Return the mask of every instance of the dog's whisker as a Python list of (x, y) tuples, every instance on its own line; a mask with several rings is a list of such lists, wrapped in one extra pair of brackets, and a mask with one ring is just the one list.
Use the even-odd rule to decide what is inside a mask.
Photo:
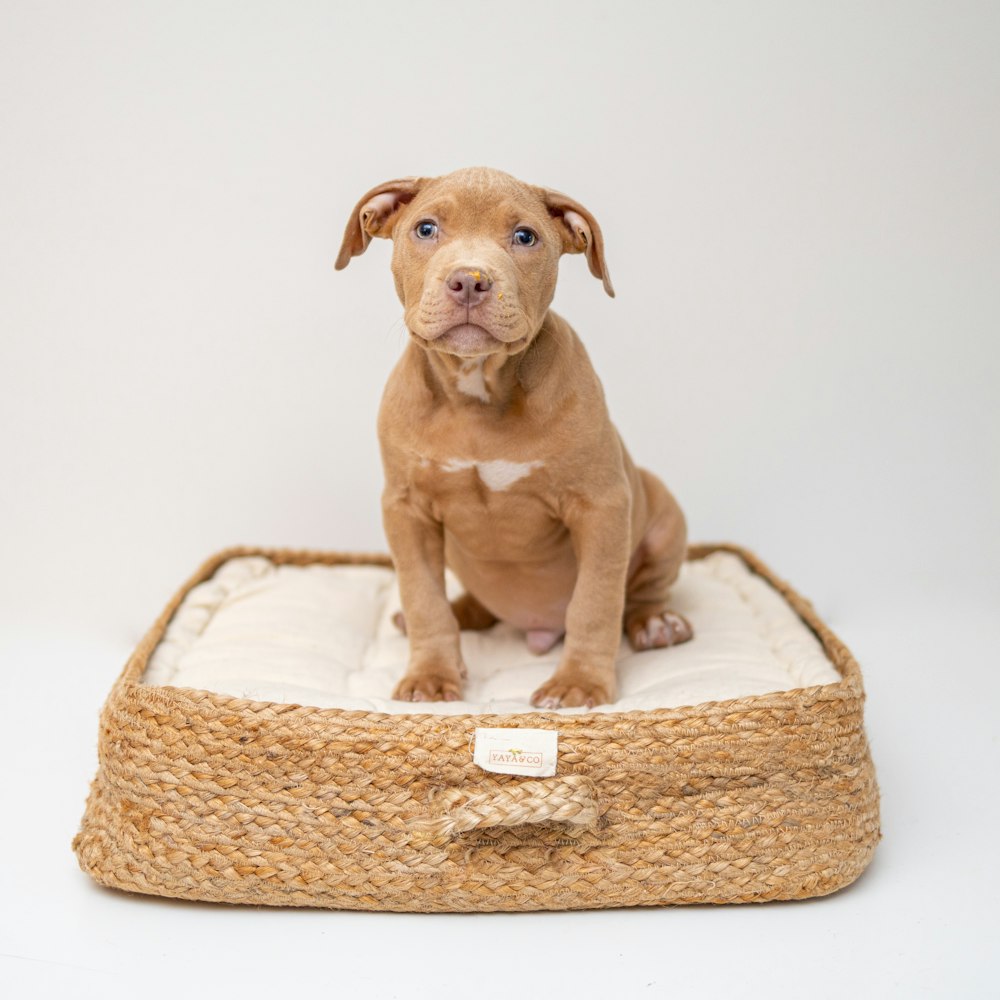
[(393, 321), (386, 329), (384, 336), (384, 341), (387, 341), (395, 333), (398, 345), (404, 338), (407, 331), (405, 320), (401, 317)]

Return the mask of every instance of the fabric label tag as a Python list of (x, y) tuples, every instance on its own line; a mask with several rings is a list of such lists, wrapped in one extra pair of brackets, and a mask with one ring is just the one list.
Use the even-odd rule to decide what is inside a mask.
[(537, 776), (555, 776), (558, 750), (558, 732), (554, 730), (511, 728), (476, 728), (473, 761), (484, 770), (497, 773)]

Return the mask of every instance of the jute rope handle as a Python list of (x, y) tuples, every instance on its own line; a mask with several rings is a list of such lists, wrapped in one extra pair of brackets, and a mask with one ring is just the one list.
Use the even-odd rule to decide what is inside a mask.
[(479, 793), (459, 788), (444, 791), (434, 800), (435, 814), (414, 821), (413, 828), (416, 838), (437, 840), (479, 828), (558, 822), (582, 828), (593, 825), (599, 817), (598, 801), (592, 781), (583, 775), (568, 775), (552, 778), (507, 783), (498, 789)]

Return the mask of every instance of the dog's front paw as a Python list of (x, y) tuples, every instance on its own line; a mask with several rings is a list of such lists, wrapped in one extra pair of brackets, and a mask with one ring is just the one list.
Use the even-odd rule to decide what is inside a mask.
[(538, 708), (549, 709), (584, 706), (591, 709), (596, 705), (612, 703), (615, 699), (616, 689), (614, 668), (607, 670), (594, 670), (581, 667), (560, 667), (550, 679), (531, 695), (531, 704)]
[(397, 700), (416, 702), (433, 701), (456, 701), (462, 698), (462, 678), (465, 674), (464, 665), (457, 667), (436, 663), (422, 666), (411, 666), (397, 685), (393, 693), (393, 698)]

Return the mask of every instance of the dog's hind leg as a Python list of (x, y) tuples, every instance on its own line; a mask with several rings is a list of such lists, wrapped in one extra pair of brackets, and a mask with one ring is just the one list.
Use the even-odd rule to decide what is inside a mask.
[[(460, 630), (483, 630), (489, 628), (499, 620), (470, 593), (466, 592), (450, 603), (451, 609), (458, 623)], [(406, 631), (405, 618), (402, 611), (397, 611), (393, 616), (393, 622), (405, 635)]]
[(483, 630), (492, 626), (498, 621), (497, 617), (480, 603), (471, 593), (466, 592), (450, 603), (452, 611), (458, 621), (460, 630)]
[(660, 480), (641, 467), (639, 473), (646, 491), (650, 514), (646, 532), (635, 553), (626, 585), (626, 600), (624, 612), (624, 628), (631, 647), (637, 651), (682, 643), (693, 637), (693, 630), (688, 620), (668, 608), (669, 589), (676, 580), (685, 556), (687, 540), (685, 519), (679, 505)]

